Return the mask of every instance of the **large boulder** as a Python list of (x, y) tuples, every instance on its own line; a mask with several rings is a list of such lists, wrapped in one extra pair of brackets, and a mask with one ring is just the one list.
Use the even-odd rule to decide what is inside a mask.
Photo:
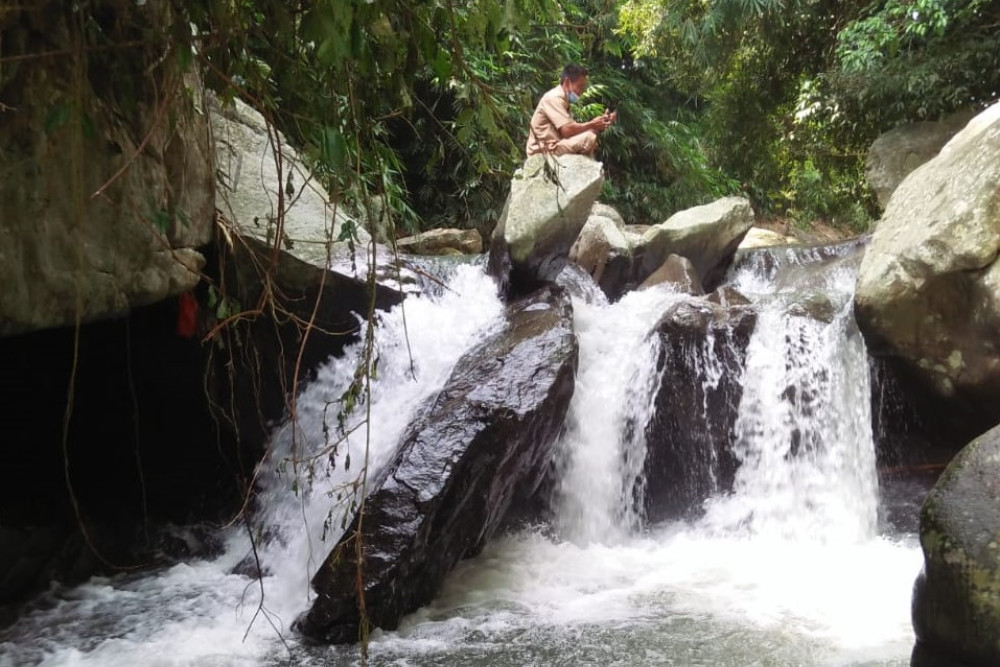
[(899, 126), (879, 136), (869, 149), (866, 160), (866, 177), (881, 206), (885, 208), (896, 188), (914, 170), (934, 157), (949, 140), (967, 124), (975, 113), (971, 111), (962, 111), (939, 121), (923, 121)]
[(995, 427), (968, 445), (954, 458), (926, 498), (921, 510), (920, 538), (926, 562), (914, 588), (913, 621), (917, 642), (912, 664), (916, 667), (994, 667), (1000, 664), (1000, 427)]
[(622, 294), (630, 281), (631, 265), (631, 249), (619, 223), (612, 214), (617, 215), (612, 208), (602, 204), (600, 210), (595, 210), (590, 216), (570, 250), (569, 259), (587, 271), (608, 297), (613, 299)]
[(755, 218), (749, 200), (739, 197), (727, 197), (706, 205), (680, 211), (661, 224), (655, 225), (645, 232), (634, 248), (634, 280), (639, 285), (661, 266), (670, 254), (675, 254), (686, 258), (692, 262), (705, 289), (712, 290), (721, 282), (737, 248), (749, 229), (753, 226)]
[(590, 216), (598, 216), (610, 219), (618, 229), (623, 229), (627, 226), (624, 217), (612, 206), (599, 201), (595, 202), (590, 212)]
[(213, 95), (208, 95), (218, 186), (217, 206), (224, 218), (241, 234), (287, 250), (298, 259), (320, 266), (326, 266), (334, 242), (345, 241), (351, 233), (362, 245), (370, 238), (363, 228), (349, 218), (338, 204), (330, 200), (324, 188), (304, 165), (298, 153), (286, 140), (283, 134), (270, 128), (260, 113), (240, 100), (224, 103)]
[[(173, 58), (164, 64), (161, 51), (135, 48), (126, 59), (115, 52), (87, 53), (86, 76), (80, 77), (76, 57), (78, 10), (64, 3), (51, 0), (5, 8), (2, 17), (4, 66), (0, 135), (0, 336), (123, 316), (133, 307), (151, 304), (192, 289), (206, 260), (197, 249), (212, 240), (214, 207), (213, 176), (210, 134), (202, 106), (202, 84), (193, 72), (182, 77)], [(92, 26), (110, 41), (133, 39), (126, 30), (168, 31), (176, 20), (171, 3), (160, 0), (138, 3), (119, 0), (104, 3), (115, 20)], [(57, 58), (35, 58), (45, 52), (65, 54)]]
[(896, 357), (904, 361), (940, 395), (976, 405), (995, 422), (1000, 415), (1000, 339), (996, 334), (1000, 325), (1000, 214), (1000, 103), (982, 113), (940, 151), (938, 156), (913, 172), (897, 189), (872, 237), (859, 271), (856, 298), (856, 317), (872, 354)]
[[(371, 291), (367, 283), (367, 264), (374, 261), (379, 269), (373, 289), (376, 307), (384, 310), (403, 300), (398, 281), (392, 279), (391, 254), (383, 246), (372, 247), (369, 234), (352, 220), (328, 196), (281, 133), (269, 128), (261, 113), (237, 99), (226, 105), (213, 95), (207, 96), (215, 145), (218, 204), (223, 220), (218, 224), (225, 231), (228, 278), (236, 306), (276, 316), (272, 322), (257, 322), (255, 344), (266, 346), (275, 335), (274, 349), (298, 350), (303, 341), (307, 322), (312, 322), (312, 332), (300, 363), (305, 370), (338, 350), (355, 335), (359, 325), (355, 313), (366, 314)], [(268, 371), (284, 372), (285, 355), (268, 365)], [(297, 355), (287, 355), (293, 362)]]
[[(742, 394), (741, 378), (748, 344), (756, 323), (756, 314), (749, 302), (733, 290), (725, 288), (705, 298), (693, 298), (675, 303), (666, 311), (652, 334), (661, 337), (661, 351), (658, 361), (660, 388), (656, 396), (654, 414), (647, 426), (646, 437), (647, 455), (643, 471), (647, 484), (644, 509), (650, 522), (686, 517), (697, 512), (706, 498), (731, 488), (737, 466), (733, 453), (734, 427)], [(706, 371), (712, 367), (714, 382), (707, 381)]]
[(494, 231), (490, 246), (489, 271), (500, 283), (503, 292), (512, 295), (528, 293), (544, 282), (554, 280), (568, 260), (568, 254), (588, 218), (603, 185), (603, 164), (581, 155), (549, 156), (537, 155), (528, 158), (512, 179), (510, 193), (503, 213)]
[[(476, 553), (497, 529), (516, 496), (529, 496), (542, 480), (573, 392), (577, 355), (570, 300), (562, 288), (551, 286), (507, 308), (507, 326), (464, 354), (441, 393), (432, 399), (406, 432), (394, 462), (369, 485), (372, 490), (363, 505), (364, 518), (357, 516), (312, 580), (318, 598), (296, 625), (304, 634), (325, 642), (342, 643), (358, 641), (360, 632), (358, 573), (368, 622), (379, 628), (396, 628), (402, 616), (431, 601), (446, 575), (463, 557)], [(358, 563), (358, 538), (362, 559)]]

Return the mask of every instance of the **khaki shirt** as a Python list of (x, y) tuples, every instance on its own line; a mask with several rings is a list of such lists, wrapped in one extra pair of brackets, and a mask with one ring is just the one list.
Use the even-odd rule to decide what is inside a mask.
[(561, 86), (556, 86), (542, 96), (531, 119), (526, 149), (527, 156), (545, 152), (552, 152), (562, 138), (559, 129), (568, 123), (574, 120), (570, 113), (570, 104)]

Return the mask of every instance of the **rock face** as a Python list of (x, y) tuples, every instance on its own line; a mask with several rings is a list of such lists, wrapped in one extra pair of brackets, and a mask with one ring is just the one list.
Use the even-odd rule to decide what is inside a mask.
[[(756, 324), (756, 314), (743, 297), (734, 291), (714, 292), (709, 298), (681, 301), (667, 310), (653, 333), (661, 337), (662, 345), (659, 363), (661, 386), (656, 398), (655, 411), (646, 431), (647, 454), (644, 471), (647, 484), (645, 511), (650, 522), (686, 517), (697, 510), (704, 499), (732, 487), (737, 462), (732, 452), (734, 426), (742, 393), (741, 378), (750, 337)], [(721, 371), (713, 374), (719, 380), (713, 384), (705, 379), (707, 364), (721, 364)]]
[(940, 121), (926, 121), (904, 125), (893, 129), (879, 136), (869, 149), (866, 161), (866, 178), (884, 209), (896, 188), (912, 171), (934, 157), (947, 142), (968, 123), (974, 114), (970, 111), (955, 114)]
[(497, 278), (504, 292), (515, 294), (528, 293), (542, 283), (553, 280), (565, 264), (570, 250), (587, 220), (603, 185), (602, 164), (584, 156), (572, 155), (556, 157), (538, 155), (528, 158), (512, 179), (510, 194), (504, 211), (491, 239), (489, 267), (491, 275)]
[(894, 356), (906, 362), (941, 395), (975, 403), (995, 422), (1000, 416), (1000, 347), (996, 333), (1000, 325), (1000, 242), (1000, 187), (1000, 103), (982, 113), (948, 143), (936, 158), (915, 170), (896, 190), (873, 236), (859, 270), (855, 314), (870, 351), (877, 356)]
[[(327, 196), (324, 189), (305, 168), (298, 153), (279, 132), (273, 132), (273, 141), (262, 115), (238, 99), (225, 106), (213, 95), (208, 95), (218, 184), (218, 207), (224, 218), (235, 226), (239, 233), (256, 238), (273, 246), (277, 238), (278, 245), (299, 259), (320, 266), (326, 265), (330, 243), (342, 240), (346, 225), (362, 245), (370, 238), (362, 227), (349, 219)], [(275, 143), (280, 147), (281, 169), (279, 173)]]
[[(201, 83), (191, 74), (181, 79), (170, 63), (159, 68), (163, 53), (152, 49), (135, 51), (129, 59), (103, 54), (88, 54), (87, 75), (77, 82), (72, 56), (46, 60), (46, 66), (17, 65), (5, 69), (0, 129), (0, 315), (0, 336), (125, 315), (130, 308), (153, 303), (186, 291), (198, 283), (205, 259), (196, 248), (212, 240), (214, 200), (210, 134), (201, 103)], [(4, 57), (46, 52), (71, 53), (75, 18), (68, 5), (52, 0), (4, 10)], [(110, 39), (132, 39), (116, 32), (132, 25), (137, 30), (160, 30), (174, 21), (170, 3), (158, 0), (140, 4), (122, 1), (106, 3), (116, 23), (99, 28)], [(158, 100), (166, 107), (145, 103), (141, 100)], [(127, 79), (129, 87), (116, 84)]]
[(634, 249), (634, 278), (637, 283), (641, 283), (664, 263), (670, 253), (687, 258), (694, 266), (701, 282), (708, 291), (718, 286), (741, 241), (754, 222), (754, 214), (747, 199), (738, 197), (728, 197), (709, 204), (678, 212), (666, 221), (647, 230)]
[(570, 250), (569, 259), (587, 271), (608, 297), (623, 292), (631, 277), (631, 249), (619, 223), (620, 217), (610, 206), (595, 204), (594, 209)]
[[(365, 316), (373, 297), (376, 309), (388, 309), (405, 297), (397, 282), (385, 275), (389, 254), (378, 246), (376, 259), (370, 260), (370, 235), (333, 204), (280, 132), (269, 131), (262, 115), (239, 100), (225, 106), (215, 96), (207, 96), (214, 139), (220, 228), (226, 241), (219, 249), (223, 274), (220, 284), (237, 305), (221, 311), (244, 311), (244, 341), (228, 345), (213, 357), (215, 400), (228, 408), (241, 440), (262, 452), (268, 436), (267, 421), (287, 414), (297, 372), (300, 387), (320, 362), (338, 353), (358, 336), (358, 314)], [(372, 260), (378, 268), (372, 290), (367, 284), (367, 264)], [(355, 244), (338, 240), (351, 235)], [(209, 302), (204, 309), (220, 311)]]
[(422, 255), (478, 254), (483, 251), (482, 237), (476, 229), (433, 229), (416, 235), (396, 240), (395, 244), (400, 252)]
[(540, 484), (572, 395), (577, 353), (569, 298), (561, 288), (549, 287), (507, 308), (508, 326), (469, 351), (459, 362), (447, 384), (406, 432), (395, 460), (372, 484), (362, 517), (357, 517), (312, 580), (318, 596), (310, 611), (297, 621), (300, 631), (321, 641), (339, 643), (358, 641), (360, 620), (357, 593), (357, 532), (361, 533), (364, 604), (371, 624), (385, 629), (396, 628), (402, 616), (431, 601), (447, 572), (463, 557), (476, 553), (502, 521), (515, 496), (526, 496)]
[[(403, 300), (404, 292), (377, 280), (371, 288), (365, 280), (301, 260), (289, 251), (275, 249), (251, 237), (244, 237), (231, 249), (227, 285), (244, 309), (250, 310), (263, 303), (262, 313), (247, 318), (250, 339), (244, 345), (253, 353), (248, 355), (240, 346), (217, 355), (218, 374), (226, 378), (218, 400), (233, 394), (231, 400), (239, 413), (252, 416), (262, 413), (265, 419), (277, 419), (287, 405), (291, 379), (299, 372), (302, 383), (319, 363), (336, 354), (357, 337), (360, 325), (357, 315), (366, 315), (372, 298), (376, 309), (385, 311)], [(265, 441), (268, 433), (260, 419), (251, 418), (239, 428), (244, 439)], [(268, 279), (278, 288), (269, 291), (261, 275), (262, 267), (269, 267)]]
[(913, 622), (918, 643), (912, 664), (918, 667), (943, 667), (961, 664), (970, 667), (992, 667), (1000, 664), (1000, 427), (995, 427), (966, 446), (952, 461), (925, 500), (921, 512), (920, 538), (926, 563), (914, 589)]
[[(280, 132), (269, 131), (262, 115), (238, 99), (228, 106), (210, 94), (207, 99), (215, 144), (218, 205), (224, 219), (221, 225), (233, 241), (224, 249), (232, 260), (227, 263), (229, 284), (244, 308), (250, 309), (267, 295), (266, 313), (273, 303), (277, 313), (290, 313), (295, 317), (257, 318), (253, 324), (253, 342), (265, 363), (259, 365), (261, 375), (273, 381), (256, 380), (249, 384), (283, 392), (287, 383), (282, 378), (292, 378), (298, 349), (305, 339), (301, 368), (308, 369), (343, 347), (355, 334), (359, 323), (353, 313), (366, 313), (369, 292), (364, 275), (370, 235), (333, 204)], [(383, 280), (375, 282), (375, 307), (385, 309), (400, 302), (404, 295)], [(266, 396), (265, 404), (283, 406), (283, 396)], [(353, 254), (348, 242), (338, 240), (352, 235), (357, 242)], [(306, 339), (304, 323), (313, 320), (311, 335)], [(266, 281), (274, 281), (278, 290), (267, 290)], [(387, 261), (383, 251), (375, 261), (380, 265)], [(239, 394), (239, 382), (232, 388)], [(280, 154), (281, 171), (276, 160)]]

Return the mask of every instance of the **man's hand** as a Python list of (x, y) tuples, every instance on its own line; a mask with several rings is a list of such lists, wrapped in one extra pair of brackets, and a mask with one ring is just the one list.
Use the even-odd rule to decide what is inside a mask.
[(607, 109), (605, 109), (604, 113), (590, 122), (591, 128), (592, 129), (598, 132), (602, 132), (615, 123), (617, 118), (617, 111), (612, 112)]

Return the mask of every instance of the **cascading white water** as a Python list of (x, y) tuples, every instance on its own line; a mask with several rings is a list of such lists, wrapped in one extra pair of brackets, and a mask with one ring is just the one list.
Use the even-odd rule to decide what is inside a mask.
[[(712, 500), (702, 525), (723, 532), (743, 531), (752, 535), (769, 535), (799, 540), (818, 539), (840, 544), (869, 540), (875, 536), (878, 494), (871, 423), (869, 378), (865, 348), (852, 316), (853, 272), (840, 269), (824, 272), (822, 290), (810, 293), (812, 286), (799, 285), (755, 295), (759, 309), (757, 327), (748, 347), (742, 397), (736, 427), (736, 453), (740, 461), (733, 495)], [(811, 302), (802, 303), (804, 293)]]
[[(630, 403), (620, 378), (642, 377), (637, 365), (649, 364), (650, 353), (635, 343), (643, 337), (603, 323), (627, 321), (647, 330), (657, 318), (644, 314), (644, 301), (622, 299), (611, 316), (600, 307), (578, 307), (582, 364), (568, 432), (562, 442), (568, 463), (561, 488), (560, 523), (572, 541), (554, 540), (542, 533), (523, 533), (495, 541), (479, 559), (461, 565), (435, 603), (414, 615), (400, 632), (380, 638), (385, 660), (403, 659), (412, 664), (436, 664), (432, 659), (412, 661), (414, 652), (453, 656), (455, 665), (481, 660), (484, 664), (745, 665), (908, 665), (912, 641), (908, 597), (921, 561), (914, 536), (876, 536), (877, 488), (864, 346), (852, 322), (851, 303), (857, 256), (837, 259), (837, 251), (790, 252), (749, 263), (733, 278), (737, 288), (754, 301), (761, 315), (748, 350), (737, 429), (737, 454), (742, 462), (733, 490), (708, 499), (704, 518), (622, 538), (628, 524), (621, 506), (609, 511), (634, 472), (622, 470), (622, 441), (603, 433), (602, 420), (620, 435), (623, 415), (644, 402)], [(711, 358), (707, 344), (690, 361), (707, 373), (706, 386), (717, 385), (722, 364)], [(806, 266), (831, 260), (833, 267), (819, 272)], [(649, 415), (632, 415), (643, 424)]]
[(422, 402), (442, 387), (462, 352), (500, 323), (501, 305), (492, 282), (475, 266), (460, 266), (445, 292), (437, 299), (421, 298), (407, 300), (405, 307), (381, 318), (376, 338), (377, 381), (373, 383), (370, 420), (364, 402), (345, 418), (343, 431), (349, 435), (332, 452), (330, 443), (338, 441), (337, 416), (341, 396), (356, 371), (360, 349), (327, 363), (298, 399), (294, 437), (291, 423), (287, 422), (273, 435), (272, 451), (263, 465), (260, 525), (270, 528), (273, 534), (260, 551), (262, 567), (274, 573), (275, 595), (291, 595), (281, 606), (287, 618), (304, 609), (311, 597), (309, 581), (353, 515), (352, 501), (360, 500), (359, 472), (366, 460), (371, 474), (382, 468), (392, 456), (401, 435)]
[[(391, 457), (400, 435), (423, 400), (441, 387), (462, 353), (501, 321), (502, 306), (493, 281), (476, 266), (458, 266), (438, 298), (412, 298), (379, 319), (377, 336), (378, 380), (372, 385), (371, 436), (366, 453), (364, 428), (358, 429), (332, 453), (327, 441), (336, 441), (338, 401), (353, 377), (361, 349), (360, 343), (319, 369), (316, 380), (298, 396), (295, 434), (288, 422), (275, 431), (268, 459), (260, 466), (257, 525), (262, 529), (256, 552), (266, 576), (259, 585), (229, 571), (254, 553), (245, 530), (231, 529), (227, 552), (216, 561), (177, 566), (154, 577), (97, 578), (71, 591), (57, 591), (44, 608), (27, 613), (8, 631), (16, 640), (0, 648), (0, 667), (31, 665), (81, 665), (133, 667), (137, 665), (252, 665), (278, 663), (288, 656), (278, 634), (289, 636), (289, 625), (310, 604), (310, 578), (338, 537), (354, 483), (367, 454), (373, 473)], [(368, 415), (363, 404), (348, 417), (344, 429), (349, 432)]]
[(562, 470), (557, 503), (561, 529), (568, 538), (583, 544), (619, 542), (639, 527), (641, 516), (635, 499), (645, 457), (645, 429), (659, 381), (656, 371), (659, 338), (648, 335), (669, 303), (683, 297), (662, 288), (629, 293), (617, 304), (590, 304), (574, 298), (574, 322), (578, 338), (580, 359), (574, 396), (567, 417), (567, 427), (561, 443)]
[[(703, 520), (636, 531), (632, 501), (641, 468), (642, 436), (654, 399), (655, 338), (645, 336), (675, 295), (662, 288), (631, 294), (615, 305), (574, 302), (581, 352), (577, 385), (561, 450), (562, 478), (556, 499), (558, 530), (529, 529), (493, 540), (481, 555), (460, 564), (435, 602), (406, 618), (399, 631), (373, 634), (369, 664), (379, 666), (662, 665), (907, 666), (910, 647), (909, 592), (921, 558), (913, 536), (873, 535), (874, 469), (868, 425), (864, 350), (850, 323), (850, 265), (815, 277), (794, 276), (794, 264), (821, 260), (817, 254), (798, 253), (791, 261), (793, 274), (775, 272), (768, 263), (741, 271), (734, 279), (739, 289), (758, 302), (762, 314), (748, 354), (738, 434), (741, 468), (733, 492), (710, 499)], [(295, 664), (356, 665), (359, 658), (353, 649), (301, 646), (287, 626), (309, 604), (309, 577), (335, 535), (322, 542), (323, 524), (336, 497), (326, 493), (349, 479), (343, 445), (332, 468), (318, 465), (312, 485), (290, 473), (291, 433), (287, 425), (276, 436), (259, 521), (268, 527), (259, 557), (271, 574), (263, 579), (263, 614), (254, 617), (261, 591), (254, 581), (228, 572), (248, 553), (248, 540), (236, 530), (228, 553), (217, 561), (185, 564), (157, 574), (101, 579), (51, 595), (0, 637), (0, 665), (219, 666), (287, 664), (289, 647)], [(384, 462), (420, 401), (440, 387), (462, 352), (498, 319), (501, 308), (488, 278), (471, 266), (460, 270), (440, 299), (409, 300), (406, 315), (417, 380), (413, 381), (398, 311), (381, 324), (379, 378), (373, 387), (371, 464)], [(300, 397), (296, 450), (300, 459), (324, 446), (323, 422), (353, 373), (353, 359), (331, 362)], [(830, 316), (830, 326), (814, 325), (795, 313), (796, 304), (814, 304)], [(709, 357), (700, 358), (704, 383), (717, 383), (721, 367)], [(349, 441), (354, 470), (364, 455), (360, 430)], [(269, 623), (285, 631), (287, 649)], [(830, 306), (812, 297), (829, 291)]]

